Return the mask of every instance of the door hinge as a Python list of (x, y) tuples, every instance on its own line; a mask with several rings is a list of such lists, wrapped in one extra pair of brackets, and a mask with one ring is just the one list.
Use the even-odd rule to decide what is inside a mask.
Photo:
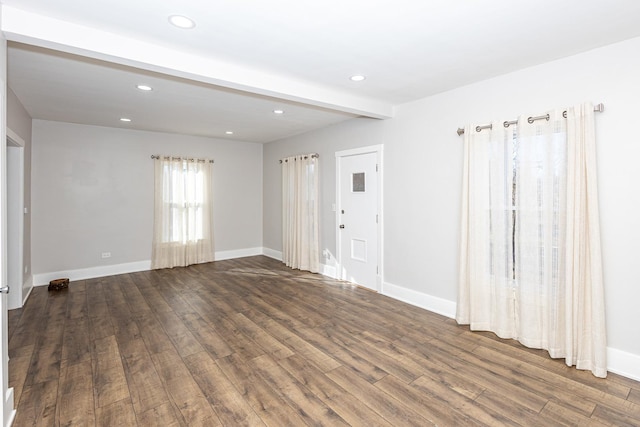
[(378, 214), (376, 214), (376, 225), (378, 222)]
[(376, 172), (378, 172), (378, 164), (376, 164)]
[(380, 267), (376, 266), (376, 274), (379, 274), (379, 268)]

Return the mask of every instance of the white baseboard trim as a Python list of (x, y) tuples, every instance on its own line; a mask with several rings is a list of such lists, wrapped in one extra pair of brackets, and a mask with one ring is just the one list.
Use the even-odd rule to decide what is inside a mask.
[(456, 308), (456, 303), (451, 301), (429, 295), (424, 293), (399, 286), (384, 281), (382, 293), (387, 296), (427, 310), (451, 318), (455, 318)]
[(325, 264), (321, 264), (320, 267), (320, 274), (329, 277), (333, 279), (338, 279), (337, 274), (337, 270), (336, 266), (332, 266)]
[(282, 261), (282, 253), (281, 251), (277, 251), (269, 248), (263, 247), (262, 250), (262, 254), (268, 257), (275, 259), (279, 261)]
[(71, 270), (64, 270), (55, 272), (36, 274), (33, 275), (34, 286), (43, 286), (48, 285), (51, 280), (62, 278), (68, 278), (72, 281), (82, 280), (121, 274), (150, 270), (151, 264), (149, 260), (135, 262), (86, 268)]
[[(331, 266), (326, 264), (320, 264), (320, 270), (319, 274), (332, 278), (337, 278), (337, 270), (335, 266)], [(282, 253), (283, 252), (264, 247), (262, 249), (262, 254), (273, 259), (280, 261), (282, 261)]]
[(263, 255), (263, 248), (259, 247), (255, 247), (253, 248), (249, 248), (233, 250), (215, 252), (215, 261), (219, 261), (231, 259), (240, 258), (259, 255)]
[[(33, 289), (33, 277), (34, 276), (30, 275), (23, 285), (23, 298), (22, 305), (24, 306), (30, 294)], [(24, 291), (26, 287), (27, 291), (25, 293)]]
[(630, 353), (609, 347), (607, 349), (607, 368), (609, 372), (615, 373), (640, 382), (640, 355)]
[[(147, 271), (151, 269), (151, 260), (142, 261), (103, 266), (85, 268), (81, 269), (67, 270), (46, 273), (34, 274), (32, 278), (34, 286), (43, 286), (48, 285), (50, 281), (59, 278), (68, 278), (72, 281), (89, 279), (114, 275), (130, 273), (142, 271)], [(239, 258), (264, 254), (265, 248), (259, 247), (224, 251), (219, 251), (215, 253), (215, 261)]]
[(16, 410), (14, 406), (14, 388), (12, 387), (7, 389), (5, 396), (5, 400), (3, 403), (4, 407), (3, 408), (4, 420), (1, 421), (5, 427), (9, 427), (12, 425), (16, 415)]

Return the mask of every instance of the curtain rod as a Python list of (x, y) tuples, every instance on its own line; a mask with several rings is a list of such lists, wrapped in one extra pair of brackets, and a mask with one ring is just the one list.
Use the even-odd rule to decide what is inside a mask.
[[(538, 116), (532, 116), (528, 117), (528, 123), (533, 123), (534, 121), (544, 119), (549, 120), (549, 114)], [(485, 125), (476, 126), (475, 131), (479, 132), (484, 129), (491, 129), (493, 125), (489, 124)], [(594, 106), (594, 112), (604, 112), (604, 103), (600, 103)], [(509, 121), (502, 122), (505, 128), (511, 126), (509, 125), (517, 124), (518, 120), (513, 120)], [(458, 136), (464, 135), (464, 128), (458, 128), (457, 131)], [(563, 117), (566, 118), (567, 111), (563, 111)]]
[[(319, 158), (319, 154), (317, 153), (314, 153), (310, 154), (311, 158)], [(283, 163), (283, 159), (282, 159), (278, 161), (280, 162), (278, 163)], [(305, 155), (304, 159), (308, 158), (309, 155)], [(284, 159), (285, 161), (287, 160), (285, 159)]]
[[(184, 160), (193, 162), (194, 161), (201, 162), (205, 162), (205, 160), (203, 159), (187, 158), (177, 157), (173, 157), (165, 156), (164, 159), (167, 160), (171, 159), (178, 160)], [(162, 156), (156, 155), (151, 155), (152, 160), (153, 159), (160, 159), (161, 157)], [(210, 163), (214, 163), (214, 160), (209, 160)]]

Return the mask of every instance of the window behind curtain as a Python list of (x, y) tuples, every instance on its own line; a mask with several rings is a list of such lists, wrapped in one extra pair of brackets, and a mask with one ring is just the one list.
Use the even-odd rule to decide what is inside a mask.
[(587, 103), (567, 109), (566, 113), (558, 109), (532, 119), (526, 116), (519, 117), (516, 126), (505, 126), (501, 121), (477, 129), (471, 125), (465, 129), (464, 165), (460, 254), (460, 275), (456, 320), (462, 324), (469, 324), (471, 329), (492, 331), (502, 338), (513, 338), (530, 347), (546, 349), (552, 357), (563, 357), (568, 365), (590, 370), (597, 376), (606, 376), (606, 339), (602, 271), (599, 234), (595, 156), (595, 136), (592, 105)]
[(163, 229), (162, 242), (177, 242), (185, 244), (189, 241), (195, 241), (203, 239), (203, 208), (205, 195), (204, 174), (202, 168), (188, 168), (184, 162), (182, 166), (166, 164), (163, 167), (163, 201), (166, 210), (169, 214), (170, 220)]
[(211, 201), (212, 166), (209, 160), (197, 159), (161, 158), (155, 160), (155, 188), (154, 235), (152, 255), (152, 268), (164, 268), (213, 261), (214, 257), (213, 248)]

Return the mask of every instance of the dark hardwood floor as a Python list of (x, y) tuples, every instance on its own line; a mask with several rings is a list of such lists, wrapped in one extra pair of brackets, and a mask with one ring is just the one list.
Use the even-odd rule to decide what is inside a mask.
[(68, 291), (48, 292), (46, 287), (35, 288), (24, 309), (10, 311), (10, 387), (14, 387), (18, 413), (14, 426), (240, 426), (300, 426), (304, 425), (353, 426), (485, 426), (508, 425), (539, 426), (570, 425), (640, 426), (640, 383), (612, 374), (605, 380), (565, 366), (562, 361), (550, 359), (544, 351), (527, 349), (512, 341), (503, 341), (488, 333), (473, 333), (452, 320), (360, 288), (312, 274), (292, 270), (267, 257), (252, 257), (175, 269), (135, 273), (70, 283)]

